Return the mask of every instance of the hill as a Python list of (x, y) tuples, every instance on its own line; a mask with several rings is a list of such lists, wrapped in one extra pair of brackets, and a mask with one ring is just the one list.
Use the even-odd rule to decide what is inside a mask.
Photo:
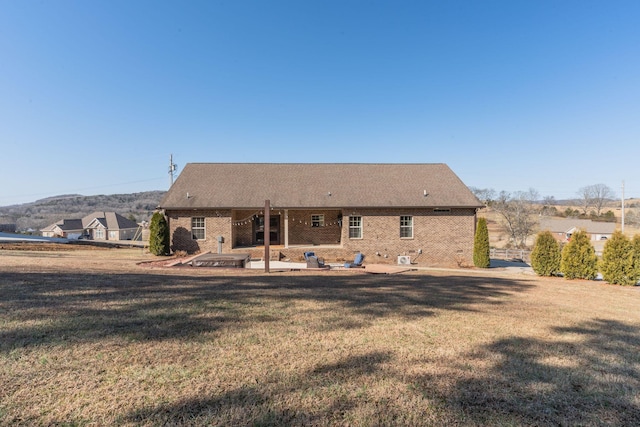
[(81, 218), (95, 211), (114, 211), (126, 217), (134, 217), (136, 221), (149, 220), (155, 209), (164, 195), (166, 191), (149, 191), (139, 193), (89, 196), (75, 195), (64, 195), (45, 198), (29, 203), (0, 207), (0, 223), (16, 224), (17, 229), (21, 231), (38, 230), (64, 218)]

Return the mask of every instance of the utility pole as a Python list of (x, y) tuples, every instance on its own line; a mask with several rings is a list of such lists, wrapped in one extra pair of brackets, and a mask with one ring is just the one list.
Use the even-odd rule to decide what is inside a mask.
[(172, 153), (170, 156), (169, 170), (170, 182), (170, 186), (172, 186), (174, 181), (174, 173), (177, 169), (177, 165), (174, 163), (173, 162)]
[(622, 182), (622, 190), (621, 209), (622, 207), (621, 216), (621, 230), (624, 235), (625, 217), (625, 213), (624, 208), (625, 210), (624, 203), (625, 198), (624, 193), (624, 179)]

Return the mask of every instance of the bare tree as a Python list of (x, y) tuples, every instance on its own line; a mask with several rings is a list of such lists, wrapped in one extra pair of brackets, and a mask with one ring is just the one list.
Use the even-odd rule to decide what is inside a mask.
[(516, 192), (512, 194), (504, 191), (500, 192), (497, 198), (492, 204), (492, 208), (502, 216), (502, 223), (513, 244), (518, 247), (526, 247), (526, 240), (534, 233), (537, 222), (537, 201), (539, 197), (538, 193), (535, 189), (531, 189), (526, 192)]
[(576, 201), (580, 205), (584, 215), (587, 215), (589, 208), (593, 206), (593, 191), (592, 186), (586, 186), (580, 188), (577, 193), (580, 198)]
[(486, 205), (484, 206), (489, 206), (494, 200), (496, 196), (496, 193), (494, 189), (482, 189), (474, 187), (468, 187), (480, 201)]
[(554, 196), (545, 196), (543, 199), (540, 214), (544, 216), (552, 216), (552, 215), (557, 213), (558, 210), (555, 206), (557, 203)]
[(580, 188), (577, 193), (580, 197), (580, 203), (584, 215), (587, 215), (590, 207), (595, 208), (597, 216), (600, 216), (603, 206), (616, 195), (611, 188), (604, 184), (595, 184)]
[(593, 184), (592, 194), (594, 206), (596, 209), (596, 215), (599, 216), (601, 215), (602, 209), (606, 203), (615, 197), (615, 194), (612, 189), (604, 184)]

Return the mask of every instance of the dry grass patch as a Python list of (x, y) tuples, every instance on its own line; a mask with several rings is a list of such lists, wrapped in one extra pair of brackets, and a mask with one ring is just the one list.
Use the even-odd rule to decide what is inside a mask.
[(384, 276), (340, 272), (318, 275), (299, 272), (270, 274), (206, 269), (143, 269), (135, 263), (149, 258), (138, 250), (104, 250), (69, 254), (0, 252), (0, 423), (7, 425), (444, 425), (630, 425), (640, 423), (640, 323), (638, 290), (589, 282), (543, 279), (520, 275), (429, 272)]

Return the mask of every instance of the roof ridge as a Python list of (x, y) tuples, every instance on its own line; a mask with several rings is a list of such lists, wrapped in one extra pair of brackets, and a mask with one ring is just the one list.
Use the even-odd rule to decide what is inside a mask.
[(379, 165), (402, 166), (417, 165), (415, 166), (424, 165), (447, 165), (443, 162), (432, 162), (428, 163), (416, 162), (405, 163), (383, 162), (189, 162), (184, 166), (193, 165), (302, 165), (306, 166), (311, 165)]

